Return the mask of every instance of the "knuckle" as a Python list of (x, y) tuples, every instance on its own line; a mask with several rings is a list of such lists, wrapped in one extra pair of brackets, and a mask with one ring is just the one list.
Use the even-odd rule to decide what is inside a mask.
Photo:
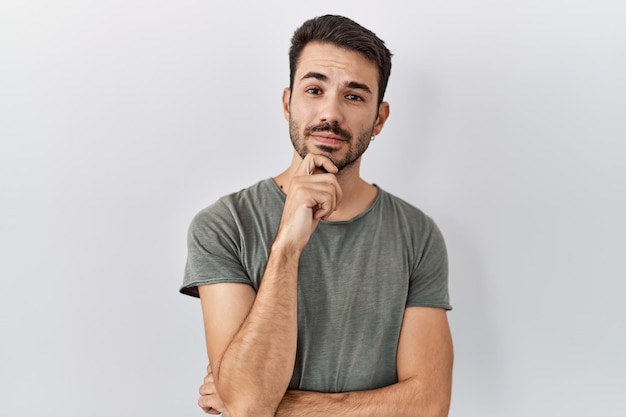
[(200, 397), (197, 402), (198, 406), (206, 412), (208, 407), (207, 408), (204, 404), (203, 398), (201, 397)]

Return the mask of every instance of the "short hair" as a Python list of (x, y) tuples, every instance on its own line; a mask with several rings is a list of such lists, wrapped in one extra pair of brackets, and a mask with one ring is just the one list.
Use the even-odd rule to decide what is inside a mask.
[(295, 74), (298, 62), (304, 47), (310, 42), (314, 41), (333, 44), (333, 45), (360, 53), (370, 61), (377, 65), (378, 71), (378, 103), (380, 104), (383, 100), (391, 70), (391, 60), (392, 54), (383, 41), (375, 33), (346, 17), (335, 15), (326, 15), (313, 18), (303, 23), (294, 33), (291, 40), (291, 46), (289, 52), (290, 74), (290, 88), (293, 88)]

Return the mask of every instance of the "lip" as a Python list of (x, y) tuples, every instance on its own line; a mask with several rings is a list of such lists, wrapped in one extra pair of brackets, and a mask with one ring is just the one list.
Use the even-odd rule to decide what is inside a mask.
[(346, 140), (339, 136), (331, 134), (321, 133), (317, 133), (312, 135), (311, 136), (318, 142), (327, 145), (339, 145), (345, 142), (346, 142)]

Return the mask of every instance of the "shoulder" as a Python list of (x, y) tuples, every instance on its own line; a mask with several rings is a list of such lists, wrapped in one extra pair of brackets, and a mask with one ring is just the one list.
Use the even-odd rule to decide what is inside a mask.
[(204, 208), (197, 213), (192, 220), (192, 224), (203, 223), (209, 222), (215, 219), (233, 217), (241, 213), (250, 208), (254, 204), (262, 204), (273, 198), (275, 199), (277, 193), (280, 194), (280, 190), (275, 190), (276, 187), (271, 178), (267, 178), (260, 181), (253, 185), (223, 196), (210, 205)]
[(218, 238), (220, 234), (232, 236), (257, 234), (268, 230), (273, 230), (280, 220), (285, 197), (270, 177), (253, 185), (222, 197), (209, 206), (203, 209), (196, 214), (190, 224), (190, 233), (200, 235), (213, 232)]
[(412, 225), (420, 227), (423, 231), (424, 227), (428, 229), (436, 228), (436, 225), (432, 217), (431, 217), (415, 205), (377, 186), (379, 190), (379, 194), (378, 198), (381, 210), (382, 210), (388, 215), (394, 216), (396, 220), (407, 225)]

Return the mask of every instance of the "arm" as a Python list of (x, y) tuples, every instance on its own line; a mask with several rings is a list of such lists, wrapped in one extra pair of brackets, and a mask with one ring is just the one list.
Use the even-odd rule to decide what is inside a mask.
[(443, 417), (447, 416), (450, 403), (453, 356), (452, 342), (446, 312), (442, 308), (419, 307), (410, 307), (406, 309), (401, 330), (397, 357), (398, 383), (374, 390), (330, 394), (304, 391), (288, 391), (284, 397), (276, 414), (277, 417), (303, 417), (324, 415), (377, 416), (408, 416)]
[(246, 284), (225, 283), (206, 285), (199, 287), (205, 325), (206, 344), (212, 370), (212, 376), (226, 410), (230, 416), (245, 415), (273, 415), (275, 406), (284, 394), (293, 370), (297, 334), (295, 304), (296, 297), (290, 294), (295, 290), (288, 280), (289, 275), (285, 268), (279, 272), (274, 270), (268, 263), (268, 267), (264, 276), (268, 281), (262, 284), (257, 296), (252, 287)]
[(257, 293), (246, 284), (223, 283), (200, 286), (199, 291), (202, 304), (208, 355), (211, 363), (211, 379), (228, 415), (234, 417), (253, 415), (257, 417), (273, 416), (286, 391), (293, 372), (297, 342), (297, 277), (300, 255), (320, 219), (332, 213), (338, 204), (341, 193), (334, 174), (309, 175), (318, 167), (323, 167), (328, 173), (338, 171), (329, 159), (317, 155), (309, 154), (298, 169), (290, 184), (280, 225), (271, 250), (263, 277)]

